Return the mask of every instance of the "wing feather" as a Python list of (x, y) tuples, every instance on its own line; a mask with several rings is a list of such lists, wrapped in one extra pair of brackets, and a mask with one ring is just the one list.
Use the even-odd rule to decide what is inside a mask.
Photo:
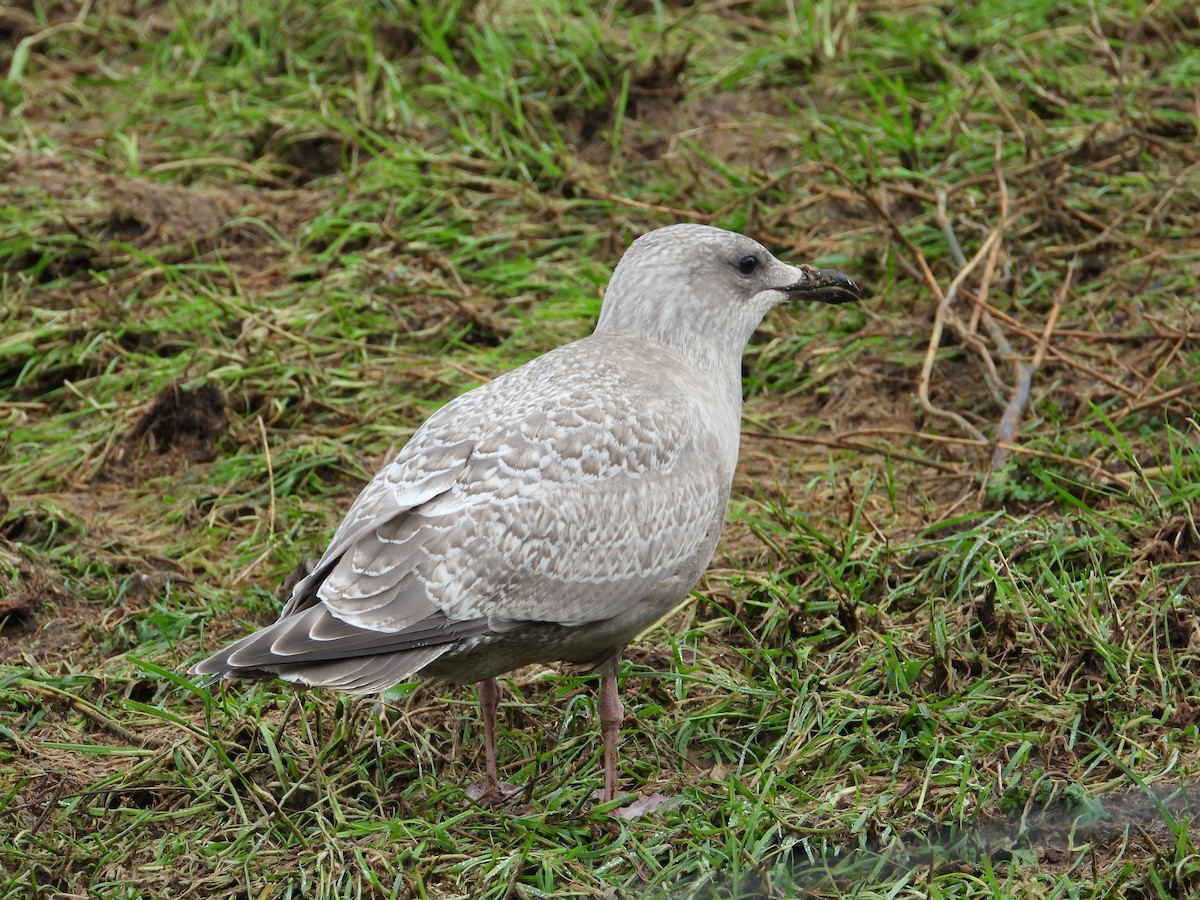
[[(706, 408), (690, 386), (646, 360), (607, 362), (598, 344), (586, 355), (568, 345), (461, 397), (436, 412), (357, 498), (312, 573), (297, 585), (278, 622), (246, 638), (196, 668), (219, 673), (230, 667), (274, 671), (286, 678), (354, 690), (399, 673), (406, 678), (413, 659), (432, 661), (454, 643), (486, 631), (508, 631), (512, 622), (537, 622), (573, 626), (617, 617), (695, 561), (722, 519), (737, 448), (720, 439), (728, 424), (705, 421)], [(409, 662), (383, 663), (390, 655)]]

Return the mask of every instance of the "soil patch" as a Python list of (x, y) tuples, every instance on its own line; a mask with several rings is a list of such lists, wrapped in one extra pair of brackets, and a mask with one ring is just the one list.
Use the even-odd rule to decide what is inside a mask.
[(106, 460), (97, 477), (98, 481), (137, 482), (215, 459), (218, 452), (218, 441), (226, 431), (228, 423), (227, 404), (221, 391), (209, 381), (190, 387), (173, 383), (160, 390), (145, 411)]
[[(19, 154), (0, 170), (0, 202), (43, 209), (44, 217), (27, 225), (34, 242), (25, 251), (14, 253), (0, 261), (0, 271), (34, 271), (43, 283), (74, 274), (121, 269), (131, 261), (130, 249), (151, 252), (162, 263), (179, 263), (219, 252), (223, 263), (232, 267), (243, 255), (257, 255), (279, 235), (287, 240), (325, 204), (323, 195), (299, 191), (258, 191), (231, 185), (179, 185), (144, 177), (130, 178), (98, 170), (91, 163), (69, 156), (35, 157)], [(262, 261), (257, 260), (255, 271), (265, 268)]]
[(148, 440), (151, 448), (161, 455), (175, 448), (189, 458), (198, 461), (210, 461), (216, 457), (215, 444), (227, 421), (225, 401), (220, 391), (211, 383), (204, 383), (193, 389), (174, 384), (160, 391), (151, 406), (134, 428), (130, 436), (133, 441), (143, 442)]

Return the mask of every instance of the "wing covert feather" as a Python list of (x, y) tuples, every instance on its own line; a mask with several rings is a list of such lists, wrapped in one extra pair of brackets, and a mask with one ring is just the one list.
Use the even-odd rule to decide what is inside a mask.
[[(721, 517), (733, 465), (692, 393), (656, 372), (643, 372), (636, 366), (579, 366), (580, 355), (553, 351), (521, 369), (521, 380), (505, 376), (463, 395), (433, 415), (392, 462), (382, 469), (353, 504), (306, 587), (339, 620), (368, 630), (398, 633), (439, 613), (450, 620), (526, 620), (575, 625), (619, 615), (691, 558)], [(301, 610), (302, 581), (290, 604)]]

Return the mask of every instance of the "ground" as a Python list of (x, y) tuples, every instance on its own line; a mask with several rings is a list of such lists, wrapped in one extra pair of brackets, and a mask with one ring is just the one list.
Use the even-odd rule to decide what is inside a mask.
[[(1200, 769), (1200, 305), (1200, 142), (1200, 22), (1193, 2), (674, 2), (187, 2), (18, 2), (0, 10), (0, 897), (872, 897), (1187, 896), (1200, 891), (1196, 780)], [(708, 222), (752, 234), (786, 260), (841, 268), (867, 288), (860, 305), (772, 313), (746, 352), (743, 452), (722, 546), (692, 601), (631, 645), (623, 670), (623, 789), (677, 795), (677, 805), (628, 823), (595, 805), (600, 746), (592, 676), (544, 666), (506, 678), (498, 744), (503, 778), (528, 787), (509, 807), (479, 809), (464, 794), (483, 766), (472, 692), (435, 684), (401, 685), (384, 703), (261, 684), (202, 687), (182, 674), (207, 652), (275, 618), (286, 578), (316, 555), (364, 480), (445, 400), (591, 328), (609, 271), (634, 235), (672, 221)]]

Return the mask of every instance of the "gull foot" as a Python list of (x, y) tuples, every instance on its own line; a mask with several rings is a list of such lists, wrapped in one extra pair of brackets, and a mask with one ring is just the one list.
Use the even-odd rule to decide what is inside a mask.
[(613, 815), (627, 820), (635, 818), (645, 814), (672, 808), (681, 802), (680, 797), (669, 797), (660, 792), (649, 796), (642, 796), (630, 803), (613, 811)]
[(523, 791), (522, 787), (505, 782), (494, 781), (479, 783), (473, 783), (465, 791), (468, 798), (478, 804), (483, 805), (493, 805), (505, 803)]
[[(634, 800), (624, 806), (611, 810), (611, 815), (628, 820), (660, 810), (669, 809), (681, 803), (681, 798), (668, 796), (660, 792), (651, 795), (640, 795)], [(596, 790), (593, 795), (597, 801), (605, 802), (603, 790)]]

